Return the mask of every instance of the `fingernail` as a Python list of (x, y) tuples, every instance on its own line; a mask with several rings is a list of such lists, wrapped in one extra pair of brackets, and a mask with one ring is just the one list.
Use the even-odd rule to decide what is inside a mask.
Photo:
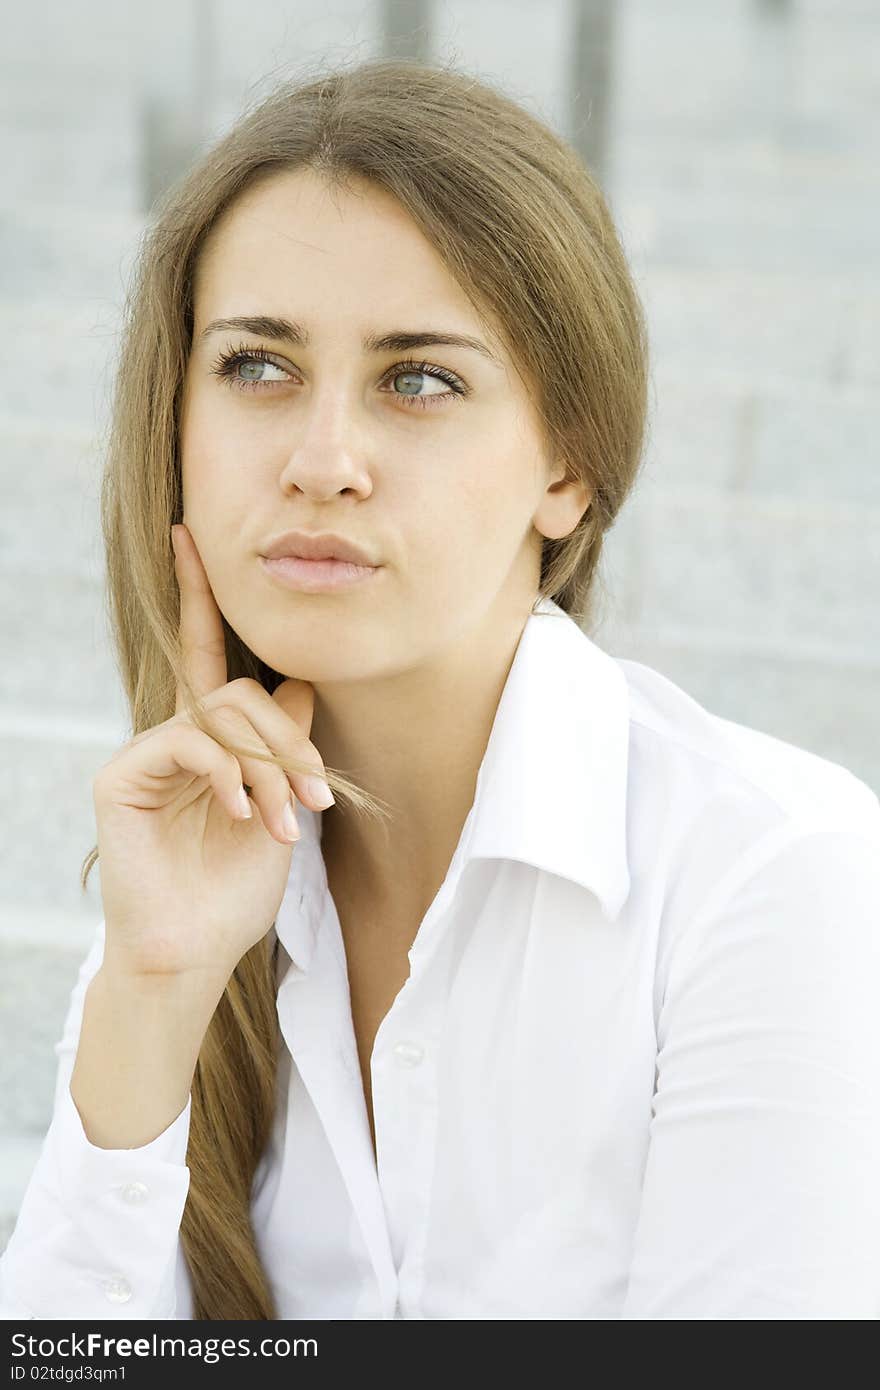
[(307, 778), (306, 789), (310, 797), (321, 810), (335, 804), (335, 799), (329, 786), (325, 780), (316, 776)]
[(301, 832), (297, 822), (290, 802), (285, 804), (282, 813), (282, 824), (285, 835), (290, 841), (295, 841), (301, 837)]

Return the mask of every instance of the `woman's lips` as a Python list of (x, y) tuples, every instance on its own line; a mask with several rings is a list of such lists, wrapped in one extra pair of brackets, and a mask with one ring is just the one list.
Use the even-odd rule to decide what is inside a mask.
[(270, 576), (285, 587), (303, 592), (334, 591), (353, 587), (378, 573), (382, 566), (364, 566), (334, 559), (308, 560), (293, 556), (270, 559), (260, 556), (260, 562)]

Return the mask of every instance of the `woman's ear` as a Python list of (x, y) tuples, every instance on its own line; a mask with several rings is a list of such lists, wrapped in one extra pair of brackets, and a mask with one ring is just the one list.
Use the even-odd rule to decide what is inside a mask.
[(565, 463), (558, 463), (554, 469), (533, 517), (533, 525), (547, 539), (560, 539), (574, 531), (592, 501), (593, 489), (581, 479), (567, 478)]

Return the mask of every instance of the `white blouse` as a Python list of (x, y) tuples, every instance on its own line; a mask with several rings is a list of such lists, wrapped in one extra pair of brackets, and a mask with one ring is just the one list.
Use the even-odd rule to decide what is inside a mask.
[[(256, 1239), (282, 1319), (877, 1319), (880, 1302), (880, 801), (868, 786), (836, 763), (710, 713), (675, 684), (646, 665), (605, 654), (556, 603), (543, 599), (521, 634), (455, 856), (409, 952), (410, 974), (378, 1029), (370, 1062), (378, 1163), (373, 1154), (351, 1016), (344, 945), (320, 850), (321, 814), (298, 807), (302, 830), (278, 918), (281, 1052), (274, 1133), (255, 1177), (251, 1209)], [(178, 1234), (190, 1176), (185, 1163), (191, 1103), (155, 1141), (135, 1150), (103, 1150), (89, 1143), (69, 1091), (86, 986), (103, 958), (103, 923), (78, 976), (60, 1043), (54, 1114), (0, 1268), (0, 1304), (7, 1319), (192, 1319), (192, 1289)]]

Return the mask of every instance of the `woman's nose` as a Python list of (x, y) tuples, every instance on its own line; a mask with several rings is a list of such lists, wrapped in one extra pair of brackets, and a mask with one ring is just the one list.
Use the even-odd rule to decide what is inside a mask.
[(345, 402), (341, 392), (306, 403), (298, 415), (287, 458), (283, 465), (281, 481), (284, 488), (296, 487), (311, 495), (322, 496), (353, 489), (365, 496), (371, 489), (371, 483), (367, 443), (361, 426), (357, 423), (351, 402)]

